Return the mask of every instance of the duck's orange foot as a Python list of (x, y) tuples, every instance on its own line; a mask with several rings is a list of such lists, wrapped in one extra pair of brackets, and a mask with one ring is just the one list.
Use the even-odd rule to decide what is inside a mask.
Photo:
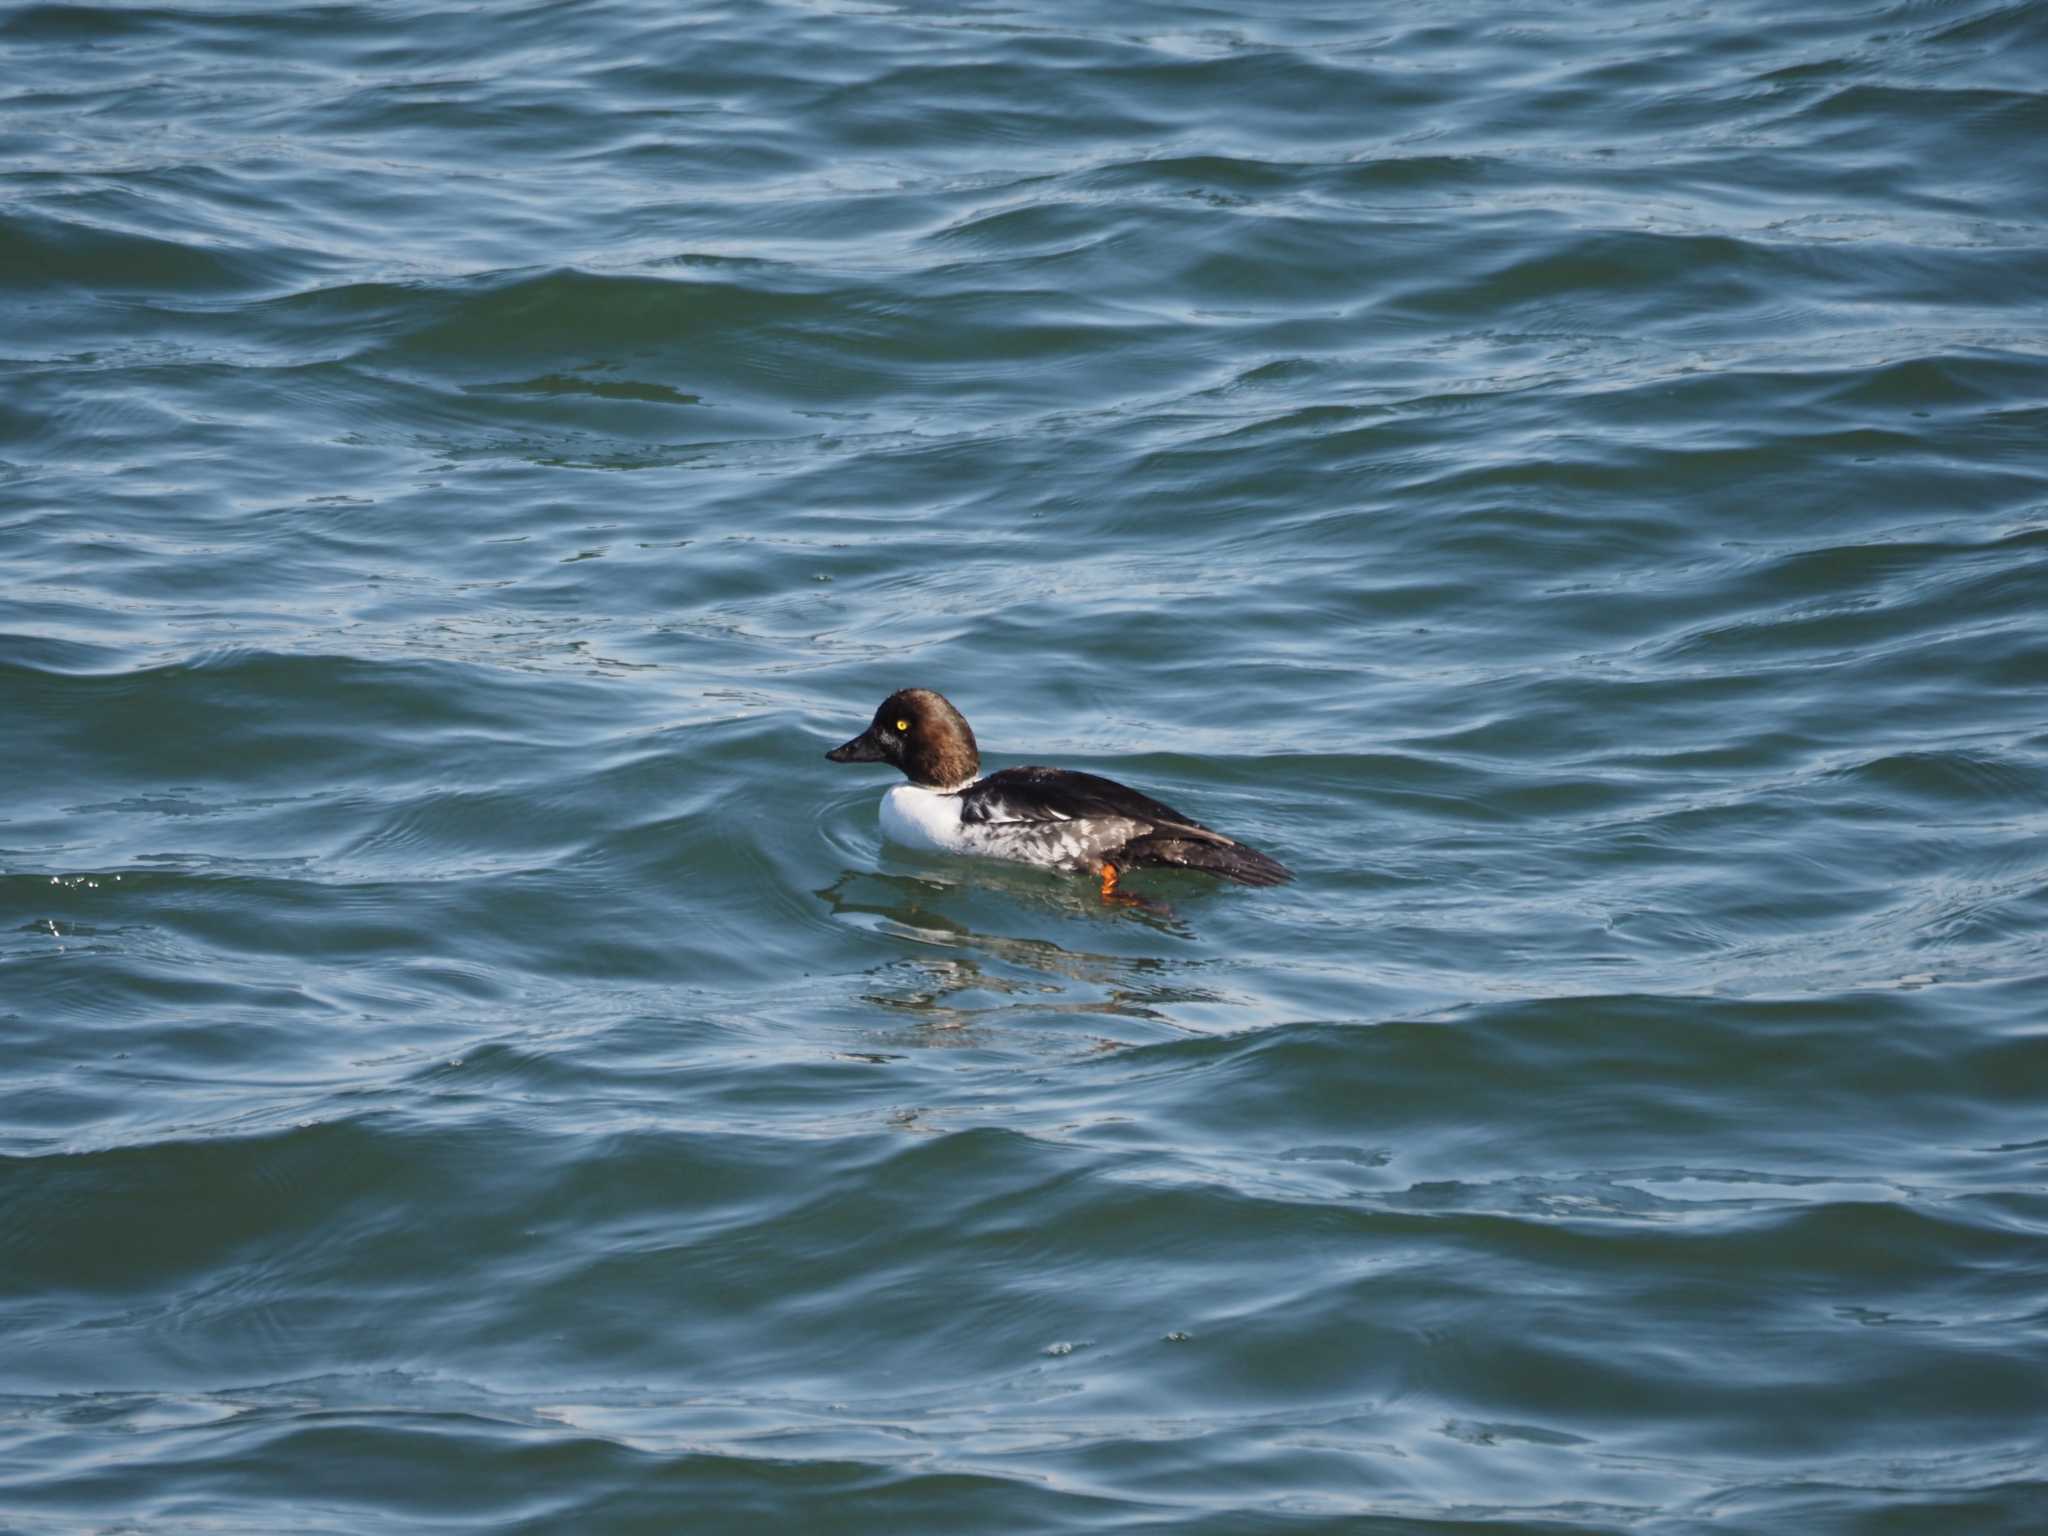
[(1118, 869), (1114, 864), (1106, 862), (1099, 866), (1100, 886), (1100, 897), (1103, 903), (1121, 906), (1132, 906), (1151, 909), (1155, 905), (1142, 897), (1122, 892), (1118, 888)]
[(1151, 900), (1143, 896), (1126, 893), (1118, 889), (1118, 867), (1106, 862), (1097, 867), (1100, 880), (1100, 899), (1106, 905), (1131, 908), (1171, 916), (1171, 908), (1162, 903)]

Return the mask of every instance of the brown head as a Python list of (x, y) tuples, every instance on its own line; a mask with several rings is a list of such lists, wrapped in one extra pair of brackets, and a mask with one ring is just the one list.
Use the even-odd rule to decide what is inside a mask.
[(979, 775), (978, 749), (971, 727), (949, 701), (933, 690), (914, 688), (894, 692), (877, 710), (866, 731), (825, 755), (833, 762), (888, 762), (901, 770), (914, 785), (945, 790), (957, 789)]

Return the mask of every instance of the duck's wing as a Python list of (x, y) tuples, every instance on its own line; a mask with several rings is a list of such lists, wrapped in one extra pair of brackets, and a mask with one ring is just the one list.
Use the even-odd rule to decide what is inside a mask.
[(1162, 831), (1139, 836), (1115, 851), (1111, 861), (1124, 866), (1182, 868), (1255, 886), (1282, 885), (1294, 878), (1292, 872), (1271, 857), (1240, 843), (1217, 844), (1181, 833)]
[(1111, 779), (1079, 771), (1039, 766), (1007, 768), (980, 780), (963, 793), (962, 823), (1023, 823), (1118, 818), (1140, 823), (1154, 830), (1174, 832), (1193, 840), (1236, 847), (1234, 840), (1216, 832), (1162, 802)]

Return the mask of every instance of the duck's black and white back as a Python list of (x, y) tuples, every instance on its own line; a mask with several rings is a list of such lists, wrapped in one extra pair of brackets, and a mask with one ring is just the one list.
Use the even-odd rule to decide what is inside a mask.
[(909, 688), (885, 699), (865, 732), (826, 755), (836, 762), (888, 762), (902, 770), (909, 781), (886, 792), (881, 813), (882, 832), (894, 843), (940, 852), (997, 858), (1063, 870), (1101, 873), (1107, 887), (1119, 869), (1174, 866), (1254, 885), (1275, 885), (1293, 878), (1280, 863), (1115, 780), (1074, 770), (1037, 766), (1011, 768), (981, 777), (977, 743), (963, 716), (943, 696), (930, 690)]

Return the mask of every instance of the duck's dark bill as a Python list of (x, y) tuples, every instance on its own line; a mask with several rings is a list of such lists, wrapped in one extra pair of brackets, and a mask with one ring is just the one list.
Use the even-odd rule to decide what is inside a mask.
[(885, 754), (875, 741), (871, 730), (824, 754), (829, 760), (841, 763), (873, 762), (886, 761)]

